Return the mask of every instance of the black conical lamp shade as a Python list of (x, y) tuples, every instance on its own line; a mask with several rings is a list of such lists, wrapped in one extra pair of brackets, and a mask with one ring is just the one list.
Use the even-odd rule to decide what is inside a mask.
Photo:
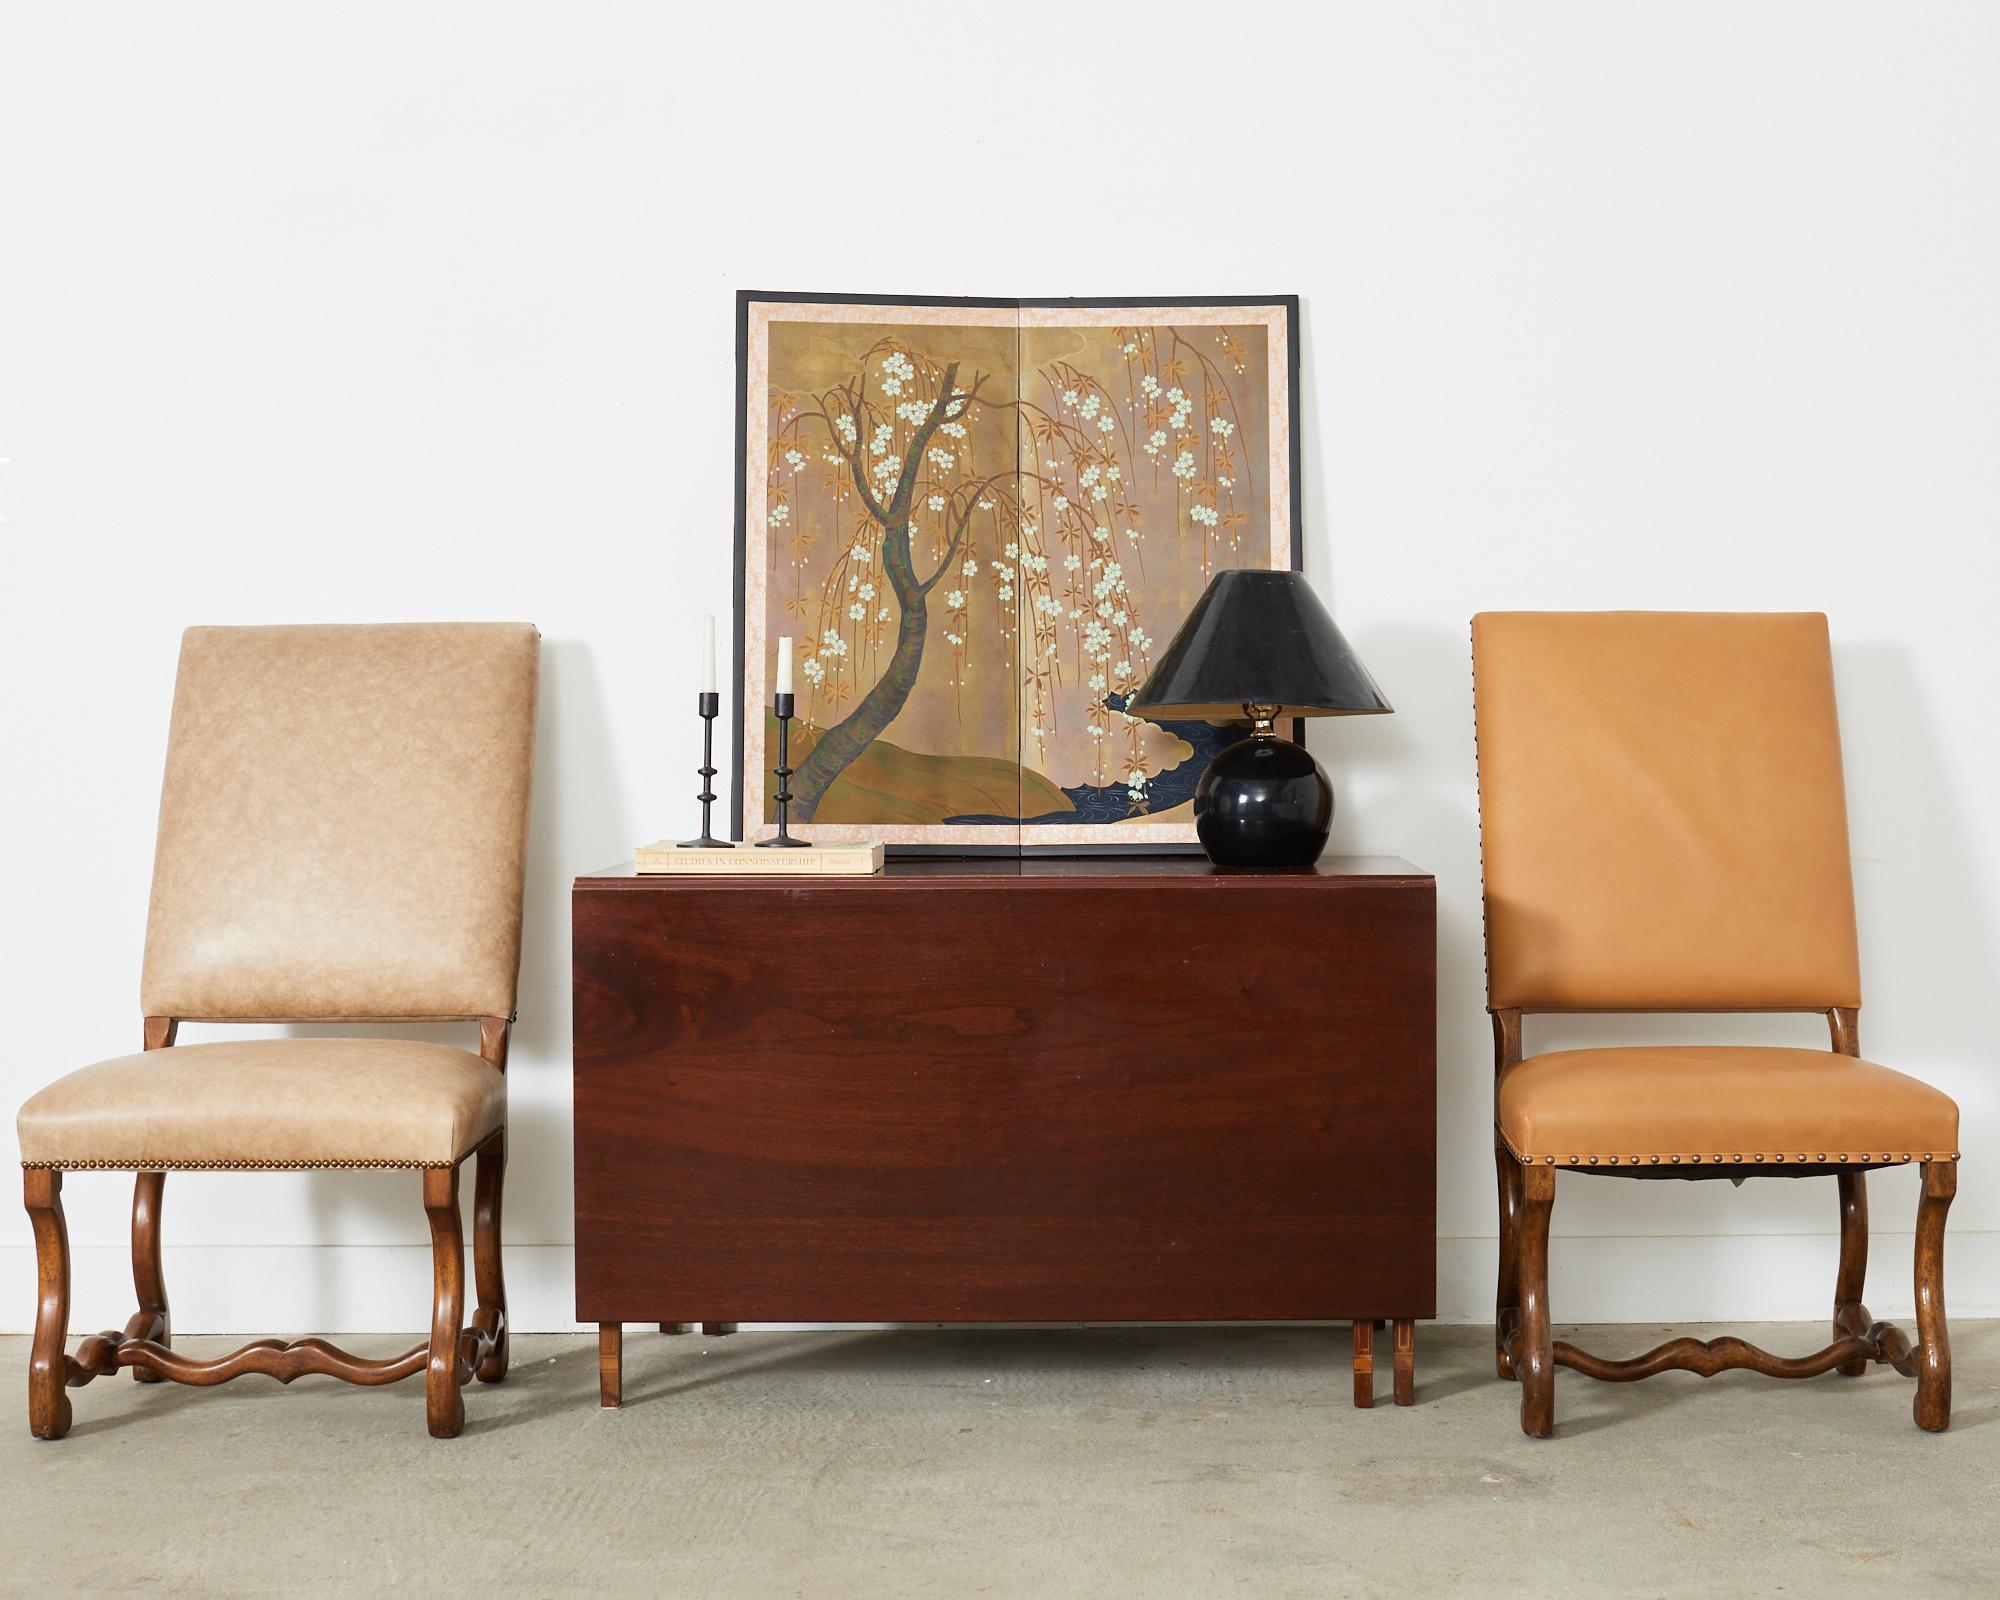
[(1229, 570), (1217, 573), (1125, 709), (1136, 716), (1214, 721), (1252, 720), (1255, 732), (1216, 757), (1200, 780), (1192, 803), (1197, 834), (1215, 865), (1230, 868), (1309, 867), (1325, 848), (1333, 813), (1333, 794), (1324, 771), (1304, 747), (1275, 735), (1279, 717), (1387, 713), (1391, 707), (1300, 572)]
[(1245, 720), (1248, 705), (1270, 705), (1273, 717), (1383, 713), (1393, 710), (1301, 572), (1245, 569), (1221, 571), (1212, 580), (1126, 708), (1134, 715), (1216, 721)]

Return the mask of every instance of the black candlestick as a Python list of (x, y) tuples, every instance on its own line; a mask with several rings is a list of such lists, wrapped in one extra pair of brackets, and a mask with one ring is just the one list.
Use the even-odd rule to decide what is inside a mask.
[(701, 805), (701, 828), (699, 837), (680, 842), (679, 848), (727, 848), (729, 842), (713, 837), (711, 831), (711, 808), (716, 796), (712, 789), (712, 780), (718, 770), (712, 766), (713, 754), (712, 746), (714, 721), (719, 711), (719, 694), (713, 690), (698, 694), (698, 714), (704, 721), (704, 744), (703, 765), (698, 769), (703, 779), (702, 789), (697, 797)]
[(808, 841), (792, 838), (788, 831), (788, 807), (793, 796), (787, 783), (794, 770), (789, 764), (788, 747), (788, 727), (794, 713), (794, 694), (785, 692), (774, 695), (774, 712), (778, 722), (778, 765), (773, 770), (780, 783), (776, 793), (778, 833), (777, 837), (759, 842), (759, 847), (792, 848), (809, 848)]

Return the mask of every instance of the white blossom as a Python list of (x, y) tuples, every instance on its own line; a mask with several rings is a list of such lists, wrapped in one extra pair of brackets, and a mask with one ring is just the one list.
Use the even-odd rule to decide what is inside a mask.
[(891, 351), (881, 360), (882, 386), (885, 393), (891, 396), (900, 395), (905, 382), (914, 379), (915, 369), (906, 356), (901, 351)]

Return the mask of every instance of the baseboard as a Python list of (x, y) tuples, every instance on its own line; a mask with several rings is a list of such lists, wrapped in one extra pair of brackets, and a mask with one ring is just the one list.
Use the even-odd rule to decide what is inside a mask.
[[(1829, 1317), (1838, 1258), (1838, 1235), (1822, 1234), (1555, 1237), (1551, 1239), (1549, 1296), (1552, 1316), (1560, 1323), (1684, 1323), (1822, 1321)], [(1439, 1321), (1480, 1324), (1492, 1320), (1498, 1242), (1486, 1238), (1439, 1240)], [(1946, 1271), (1948, 1313), (1962, 1318), (2000, 1317), (2000, 1231), (1951, 1230), (1947, 1234)], [(1876, 1317), (1908, 1319), (1913, 1315), (1913, 1232), (1873, 1234), (1865, 1301)]]
[[(1827, 1316), (1838, 1246), (1836, 1235), (1559, 1237), (1551, 1243), (1551, 1307), (1561, 1323), (1627, 1322), (1672, 1324), (1822, 1320)], [(169, 1246), (164, 1253), (167, 1281), (179, 1331), (242, 1334), (417, 1332), (427, 1326), (431, 1256), (427, 1246)], [(573, 1249), (565, 1246), (509, 1246), (506, 1268), (514, 1327), (523, 1332), (574, 1332)], [(83, 1245), (72, 1250), (72, 1334), (121, 1325), (132, 1308), (129, 1259), (121, 1247)], [(1439, 1241), (1439, 1321), (1477, 1324), (1490, 1320), (1497, 1246), (1491, 1237)], [(2000, 1316), (2000, 1230), (1949, 1233), (1947, 1273), (1950, 1312), (1965, 1318)], [(1867, 1299), (1877, 1316), (1908, 1318), (1912, 1311), (1911, 1233), (1874, 1237)], [(0, 1245), (0, 1334), (31, 1331), (36, 1269), (30, 1245)]]

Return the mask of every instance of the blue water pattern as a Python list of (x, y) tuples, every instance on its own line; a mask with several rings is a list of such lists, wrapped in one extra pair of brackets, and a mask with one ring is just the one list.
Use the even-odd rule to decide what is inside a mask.
[[(1162, 721), (1158, 725), (1192, 746), (1193, 753), (1175, 767), (1154, 775), (1145, 802), (1135, 806), (1123, 781), (1101, 786), (1083, 785), (1063, 788), (1074, 809), (1021, 818), (990, 814), (968, 814), (945, 818), (947, 825), (1016, 824), (1108, 824), (1136, 816), (1164, 812), (1191, 799), (1201, 775), (1217, 754), (1246, 735), (1242, 725), (1217, 726), (1203, 721)], [(1101, 702), (1111, 711), (1124, 711), (1127, 697), (1113, 692)]]

